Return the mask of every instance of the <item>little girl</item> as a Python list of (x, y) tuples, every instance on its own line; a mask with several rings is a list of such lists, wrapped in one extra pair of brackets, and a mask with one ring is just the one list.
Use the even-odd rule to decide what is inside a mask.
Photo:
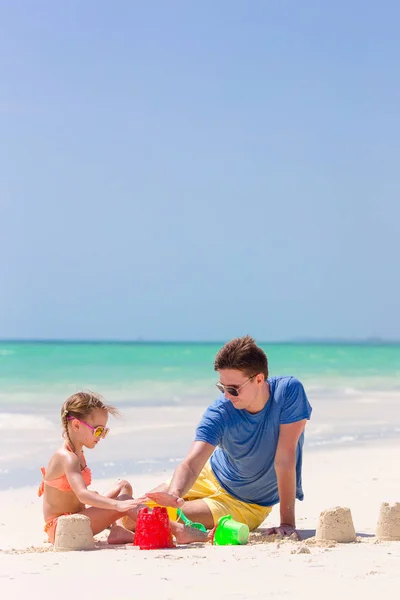
[[(69, 397), (64, 403), (61, 410), (64, 444), (55, 453), (50, 460), (46, 471), (42, 466), (43, 480), (38, 491), (39, 496), (43, 496), (43, 511), (45, 523), (44, 529), (48, 536), (50, 542), (54, 543), (57, 521), (60, 516), (78, 513), (90, 517), (93, 536), (112, 525), (108, 543), (117, 544), (132, 543), (138, 508), (146, 498), (132, 499), (132, 486), (126, 480), (120, 480), (108, 491), (102, 495), (88, 489), (91, 483), (91, 473), (84, 456), (83, 447), (92, 449), (110, 432), (106, 426), (109, 414), (117, 416), (117, 409), (104, 403), (100, 395), (90, 392), (80, 392)], [(207, 541), (208, 534), (186, 526), (180, 523), (171, 522), (171, 529), (178, 543), (185, 543)]]

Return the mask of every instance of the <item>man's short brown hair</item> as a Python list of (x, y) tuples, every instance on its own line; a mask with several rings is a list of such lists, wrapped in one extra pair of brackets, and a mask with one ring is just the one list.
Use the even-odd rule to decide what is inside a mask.
[(256, 345), (255, 340), (249, 335), (238, 338), (236, 338), (226, 343), (219, 351), (216, 356), (214, 364), (214, 370), (217, 371), (224, 369), (235, 369), (241, 371), (250, 377), (259, 373), (263, 373), (266, 379), (268, 376), (268, 360), (264, 351)]

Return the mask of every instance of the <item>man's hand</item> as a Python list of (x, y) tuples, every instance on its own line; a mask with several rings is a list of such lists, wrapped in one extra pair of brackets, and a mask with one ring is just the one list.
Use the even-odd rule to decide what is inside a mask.
[(147, 492), (146, 496), (153, 501), (161, 506), (172, 507), (177, 508), (181, 507), (184, 503), (184, 499), (164, 491)]
[(299, 534), (296, 529), (295, 526), (287, 524), (282, 524), (278, 527), (274, 527), (266, 530), (266, 535), (277, 535), (281, 537), (289, 537), (293, 535), (293, 533), (298, 540), (300, 540), (301, 539)]

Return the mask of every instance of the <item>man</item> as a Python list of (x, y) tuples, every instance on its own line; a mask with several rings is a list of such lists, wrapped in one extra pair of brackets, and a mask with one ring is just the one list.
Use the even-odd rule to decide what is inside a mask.
[(222, 347), (216, 356), (214, 368), (219, 374), (219, 381), (216, 385), (223, 394), (205, 412), (195, 434), (195, 440), (186, 457), (176, 469), (170, 482), (147, 494), (149, 498), (163, 505), (180, 507), (189, 520), (203, 523), (209, 529), (215, 526), (220, 517), (230, 513), (235, 520), (248, 524), (251, 530), (257, 528), (271, 511), (274, 504), (280, 503), (280, 526), (268, 531), (286, 536), (296, 532), (295, 515), (295, 499), (303, 500), (301, 476), (304, 429), (312, 410), (301, 383), (293, 377), (268, 377), (268, 360), (264, 352), (249, 335), (231, 340)]

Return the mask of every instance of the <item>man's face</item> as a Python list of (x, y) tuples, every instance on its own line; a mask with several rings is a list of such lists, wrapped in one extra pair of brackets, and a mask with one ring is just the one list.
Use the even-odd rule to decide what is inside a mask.
[[(233, 369), (221, 369), (219, 372), (219, 381), (224, 387), (224, 394), (226, 398), (230, 400), (236, 409), (252, 411), (252, 408), (257, 404), (262, 387), (265, 380), (263, 374), (256, 374), (251, 378), (245, 373), (241, 371)], [(229, 387), (238, 390), (238, 396), (234, 395), (231, 393)]]

